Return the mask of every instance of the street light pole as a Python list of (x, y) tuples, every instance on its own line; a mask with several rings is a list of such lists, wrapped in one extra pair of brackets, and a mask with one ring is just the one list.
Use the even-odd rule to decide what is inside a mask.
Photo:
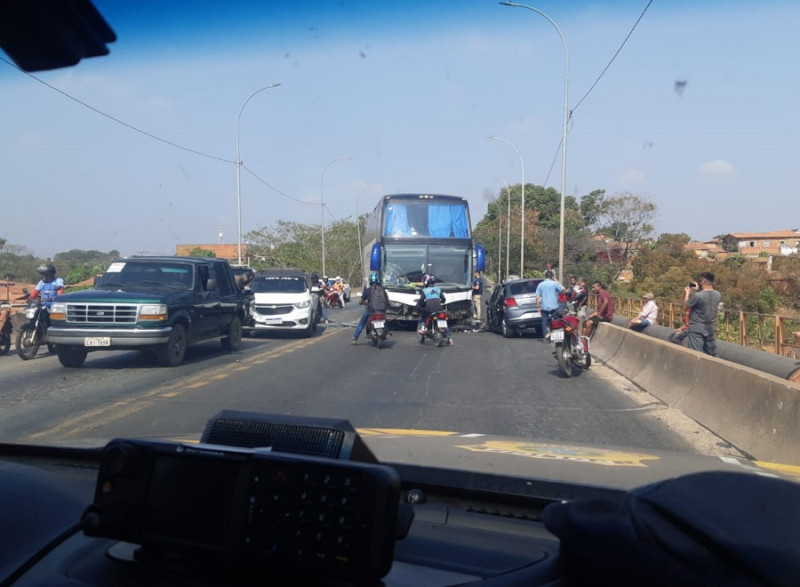
[(498, 284), (501, 280), (501, 270), (502, 248), (502, 209), (499, 201), (491, 201), (490, 204), (497, 206), (498, 214), (498, 246), (497, 269), (497, 278)]
[(564, 81), (564, 94), (562, 140), (562, 162), (561, 187), (559, 243), (558, 278), (563, 284), (564, 247), (565, 225), (565, 201), (566, 179), (567, 157), (567, 143), (569, 112), (568, 105), (568, 91), (569, 85), (568, 81), (569, 65), (568, 48), (564, 37), (560, 29), (557, 25), (547, 14), (536, 8), (526, 5), (501, 0), (500, 5), (524, 8), (532, 11), (543, 17), (554, 27), (560, 38), (563, 46), (565, 66)]
[(520, 158), (522, 174), (521, 183), (521, 226), (520, 249), (520, 277), (524, 277), (524, 264), (525, 232), (525, 179), (524, 160), (520, 152), (516, 146), (506, 139), (491, 135), (487, 138), (494, 140), (500, 141), (505, 143), (512, 147)]
[(358, 249), (360, 261), (362, 276), (364, 276), (364, 257), (362, 247), (361, 235), (360, 230), (360, 220), (358, 210), (358, 203), (361, 196), (366, 192), (377, 187), (377, 185), (372, 185), (365, 188), (360, 192), (356, 198), (355, 203), (355, 220), (357, 225), (358, 243)]
[(281, 83), (273, 83), (253, 92), (244, 102), (239, 112), (236, 125), (236, 162), (237, 194), (237, 231), (238, 253), (238, 265), (242, 265), (242, 233), (241, 226), (242, 222), (241, 203), (241, 184), (240, 171), (242, 163), (240, 156), (240, 149), (239, 134), (240, 120), (245, 107), (250, 100), (256, 95), (262, 91), (276, 87)]
[(510, 191), (508, 184), (505, 180), (502, 180), (506, 188), (507, 204), (507, 227), (506, 250), (506, 268), (505, 272), (506, 278), (509, 274), (510, 270), (509, 264), (510, 256), (510, 216), (511, 212)]
[(330, 166), (339, 161), (344, 160), (351, 160), (351, 157), (339, 157), (328, 163), (322, 172), (320, 182), (320, 195), (321, 217), (321, 235), (322, 257), (322, 274), (323, 276), (327, 275), (326, 270), (325, 241), (325, 231), (324, 210), (323, 187), (325, 173)]

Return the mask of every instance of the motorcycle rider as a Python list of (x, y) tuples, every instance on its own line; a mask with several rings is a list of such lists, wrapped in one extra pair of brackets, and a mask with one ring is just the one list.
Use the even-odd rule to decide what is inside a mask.
[[(435, 286), (435, 276), (426, 274), (423, 277), (424, 286), (417, 304), (420, 309), (420, 318), (418, 324), (418, 333), (425, 334), (425, 322), (427, 317), (442, 310), (446, 300), (444, 294), (441, 289)], [(449, 345), (454, 345), (451, 335), (449, 324), (447, 325), (446, 335), (449, 341)]]
[[(369, 280), (369, 285), (364, 287), (359, 304), (366, 305), (356, 329), (351, 344), (356, 346), (358, 338), (366, 325), (370, 315), (377, 313), (385, 313), (387, 296), (385, 291), (381, 284), (377, 272), (371, 272)], [(383, 295), (379, 295), (381, 291)]]
[(42, 264), (36, 267), (36, 271), (40, 274), (41, 278), (34, 290), (29, 297), (29, 300), (33, 300), (41, 295), (41, 299), (44, 306), (49, 310), (53, 301), (56, 297), (64, 292), (64, 282), (62, 278), (56, 276), (56, 268), (51, 264)]

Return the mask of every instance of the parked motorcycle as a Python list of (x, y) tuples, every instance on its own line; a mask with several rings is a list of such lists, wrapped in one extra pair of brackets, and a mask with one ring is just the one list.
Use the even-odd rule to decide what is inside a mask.
[(11, 347), (12, 335), (11, 308), (7, 306), (0, 307), (0, 356), (8, 353)]
[(423, 344), (426, 338), (431, 339), (437, 347), (441, 347), (448, 338), (447, 333), (447, 314), (444, 310), (428, 315), (425, 320), (423, 329), (417, 329), (418, 343)]
[(25, 314), (28, 321), (19, 328), (16, 337), (16, 347), (19, 357), (24, 360), (29, 360), (35, 357), (41, 344), (45, 342), (50, 352), (54, 352), (54, 345), (47, 343), (46, 333), (50, 324), (49, 311), (38, 299), (34, 300), (30, 300), (26, 308)]
[(375, 313), (369, 316), (366, 326), (366, 332), (367, 338), (374, 347), (381, 348), (389, 335), (386, 325), (386, 318), (384, 313)]
[(571, 313), (567, 313), (556, 317), (550, 322), (550, 341), (555, 344), (555, 353), (561, 373), (566, 377), (572, 377), (574, 367), (588, 369), (591, 364), (591, 357), (589, 349), (589, 338), (580, 334), (580, 322), (577, 316)]

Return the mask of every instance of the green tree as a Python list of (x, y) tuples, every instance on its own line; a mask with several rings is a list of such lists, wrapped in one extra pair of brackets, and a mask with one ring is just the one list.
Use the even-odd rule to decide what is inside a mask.
[(623, 266), (635, 251), (653, 234), (654, 228), (652, 221), (655, 216), (657, 208), (656, 204), (641, 196), (630, 193), (608, 198), (604, 196), (598, 205), (595, 215), (595, 222), (596, 232), (610, 238), (621, 246), (621, 261)]
[(215, 251), (207, 249), (200, 247), (195, 247), (189, 251), (189, 256), (195, 257), (212, 258), (216, 257)]

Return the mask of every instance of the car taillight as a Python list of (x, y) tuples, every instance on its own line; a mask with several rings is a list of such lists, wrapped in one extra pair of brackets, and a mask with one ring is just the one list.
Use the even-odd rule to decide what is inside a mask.
[(517, 307), (518, 305), (514, 297), (510, 297), (505, 300), (504, 305), (507, 307)]

